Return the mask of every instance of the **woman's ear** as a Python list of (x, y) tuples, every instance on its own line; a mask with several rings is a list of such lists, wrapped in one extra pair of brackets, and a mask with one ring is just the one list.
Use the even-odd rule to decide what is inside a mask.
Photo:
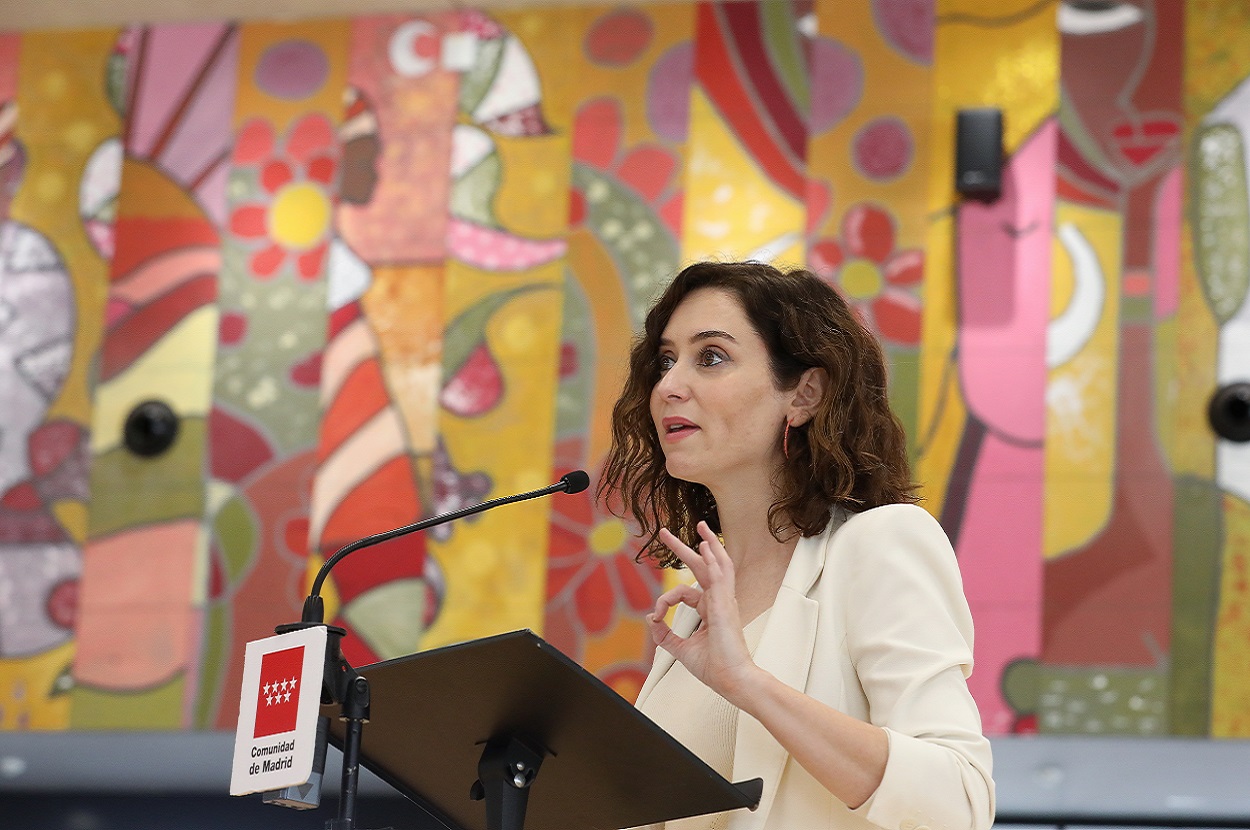
[(811, 367), (804, 371), (794, 391), (794, 396), (791, 403), (791, 411), (788, 421), (793, 426), (799, 426), (810, 420), (819, 404), (823, 399), (827, 389), (829, 381), (827, 372), (822, 367)]

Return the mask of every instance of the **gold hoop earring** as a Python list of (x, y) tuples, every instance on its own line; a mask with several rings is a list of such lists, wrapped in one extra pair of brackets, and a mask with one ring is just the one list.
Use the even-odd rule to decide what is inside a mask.
[(788, 438), (791, 426), (790, 422), (787, 419), (783, 433), (783, 455), (788, 460), (791, 458), (788, 450)]

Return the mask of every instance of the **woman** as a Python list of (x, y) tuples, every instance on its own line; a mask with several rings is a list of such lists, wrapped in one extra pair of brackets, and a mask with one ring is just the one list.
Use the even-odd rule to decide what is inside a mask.
[[(940, 527), (915, 501), (901, 425), (888, 408), (885, 361), (879, 345), (835, 292), (812, 273), (749, 263), (697, 263), (680, 272), (651, 311), (631, 354), (628, 380), (614, 411), (613, 442), (599, 495), (615, 497), (640, 524), (647, 542), (644, 552), (665, 566), (689, 568), (697, 582), (664, 592), (647, 621), (659, 651), (636, 705), (728, 779), (763, 778), (764, 792), (759, 809), (670, 821), (665, 830), (703, 828), (814, 830), (881, 827), (890, 830), (985, 830), (993, 822), (994, 802), (990, 750), (965, 681), (972, 667), (972, 624), (952, 549)], [(664, 620), (675, 607), (672, 628)]]

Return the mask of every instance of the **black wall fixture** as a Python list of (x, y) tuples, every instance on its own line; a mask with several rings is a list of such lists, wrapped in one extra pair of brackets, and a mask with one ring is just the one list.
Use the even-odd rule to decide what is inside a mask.
[(1220, 437), (1230, 441), (1239, 442), (1250, 442), (1250, 381), (1239, 381), (1219, 387), (1211, 399), (1208, 409), (1208, 418), (1213, 429)]
[(159, 455), (167, 450), (175, 440), (179, 427), (178, 417), (165, 402), (157, 400), (149, 400), (136, 405), (131, 411), (125, 422), (123, 438), (126, 447), (138, 456), (151, 457)]
[(959, 193), (983, 199), (996, 197), (1001, 193), (1003, 157), (1003, 121), (1002, 110), (997, 108), (975, 108), (959, 110), (956, 115), (956, 133), (955, 188)]

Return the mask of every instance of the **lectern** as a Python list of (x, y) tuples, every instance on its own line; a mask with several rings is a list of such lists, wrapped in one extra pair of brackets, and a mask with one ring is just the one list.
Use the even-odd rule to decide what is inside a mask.
[[(736, 784), (726, 780), (602, 682), (530, 630), (521, 630), (377, 663), (356, 670), (369, 684), (371, 713), (359, 741), (359, 762), (451, 830), (611, 830), (707, 813), (757, 806), (763, 789), (760, 778)], [(330, 741), (343, 749), (346, 730), (331, 706), (325, 708), (332, 721)]]
[[(546, 487), (477, 504), (360, 539), (341, 548), (320, 567), (305, 601), (300, 622), (276, 627), (278, 636), (323, 626), (326, 631), (323, 671), (309, 670), (307, 676), (318, 674), (323, 715), (331, 724), (328, 738), (344, 752), (339, 817), (327, 823), (327, 830), (355, 830), (355, 804), (360, 766), (371, 770), (451, 830), (611, 830), (683, 817), (758, 805), (763, 789), (759, 779), (732, 785), (600, 681), (528, 629), (411, 655), (356, 669), (342, 657), (343, 628), (326, 624), (321, 588), (335, 564), (357, 550), (500, 506), (559, 492), (578, 493), (590, 486), (586, 471), (573, 470)], [(247, 794), (247, 743), (236, 739), (236, 772), (244, 781), (236, 794)], [(310, 799), (299, 790), (279, 793), (278, 803), (310, 807)], [(238, 735), (257, 737), (259, 727), (241, 716)], [(259, 704), (261, 685), (256, 680), (243, 694)], [(274, 655), (257, 651), (261, 661)]]

